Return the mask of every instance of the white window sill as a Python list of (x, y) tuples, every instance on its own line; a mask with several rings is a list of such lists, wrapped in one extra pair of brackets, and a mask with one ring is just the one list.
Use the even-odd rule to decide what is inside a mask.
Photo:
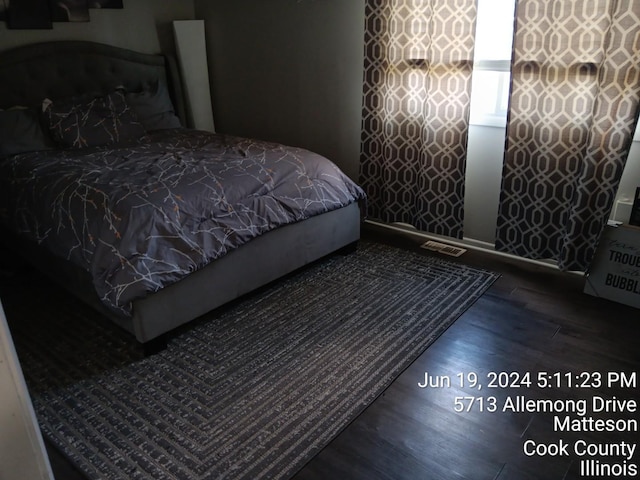
[(506, 128), (506, 119), (501, 116), (496, 116), (486, 115), (484, 116), (478, 116), (476, 117), (472, 116), (469, 121), (470, 125), (479, 126), (491, 127), (498, 128)]

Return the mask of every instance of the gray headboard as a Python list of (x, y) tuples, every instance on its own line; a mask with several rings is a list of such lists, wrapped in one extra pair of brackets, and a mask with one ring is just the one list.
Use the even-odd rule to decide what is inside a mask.
[(145, 86), (159, 80), (165, 83), (168, 87), (175, 110), (183, 125), (187, 125), (182, 85), (175, 60), (171, 56), (145, 54), (100, 43), (81, 41), (58, 41), (27, 45), (0, 52), (0, 108), (7, 108), (15, 106), (36, 106), (45, 98), (57, 99), (87, 93), (107, 93), (119, 86), (123, 86), (130, 91), (140, 91)]

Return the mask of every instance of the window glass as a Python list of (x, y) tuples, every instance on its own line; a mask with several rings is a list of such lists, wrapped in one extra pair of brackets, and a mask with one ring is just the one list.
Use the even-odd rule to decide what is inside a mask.
[(515, 0), (478, 0), (478, 16), (476, 26), (475, 58), (481, 60), (511, 60), (514, 15), (515, 7)]
[(474, 68), (471, 103), (471, 114), (470, 123), (479, 125), (500, 126), (506, 125), (510, 77), (510, 62), (512, 49), (515, 0), (478, 0), (478, 17), (476, 27), (476, 39), (474, 59)]

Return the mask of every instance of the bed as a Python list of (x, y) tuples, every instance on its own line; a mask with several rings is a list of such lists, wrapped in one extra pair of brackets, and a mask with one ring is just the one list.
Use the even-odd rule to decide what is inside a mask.
[(352, 249), (360, 238), (362, 190), (327, 159), (305, 149), (187, 128), (182, 86), (175, 61), (170, 56), (144, 54), (94, 42), (66, 41), (29, 45), (0, 53), (0, 225), (3, 237), (11, 239), (13, 247), (51, 277), (135, 336), (148, 352), (163, 347), (168, 333), (205, 313), (335, 251)]

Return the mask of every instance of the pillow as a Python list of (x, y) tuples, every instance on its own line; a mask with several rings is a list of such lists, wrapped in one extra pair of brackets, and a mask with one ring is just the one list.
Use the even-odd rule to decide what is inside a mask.
[(146, 132), (142, 124), (138, 122), (133, 111), (126, 101), (122, 91), (118, 90), (103, 96), (88, 97), (84, 96), (52, 101), (46, 98), (43, 103), (43, 114), (49, 128), (51, 135), (55, 141), (65, 147), (74, 148), (80, 148), (116, 144), (137, 139), (143, 136)]
[(140, 92), (127, 92), (126, 99), (136, 113), (138, 119), (147, 131), (160, 129), (173, 128), (179, 128), (182, 126), (180, 120), (176, 115), (166, 86), (159, 82), (154, 83), (156, 84)]
[(14, 107), (7, 110), (0, 110), (0, 156), (6, 156), (20, 153), (50, 149), (54, 147), (54, 143), (40, 123), (40, 119), (37, 110), (32, 108), (24, 108)]

